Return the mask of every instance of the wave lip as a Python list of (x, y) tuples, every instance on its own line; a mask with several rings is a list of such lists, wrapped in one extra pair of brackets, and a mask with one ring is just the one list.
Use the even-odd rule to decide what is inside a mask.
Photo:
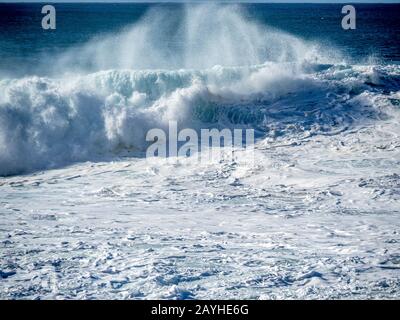
[(396, 116), (396, 105), (398, 101), (398, 91), (388, 95), (383, 92), (397, 82), (400, 74), (398, 66), (380, 68), (341, 66), (311, 65), (283, 63), (267, 63), (262, 65), (247, 67), (216, 67), (204, 70), (152, 71), (112, 70), (66, 79), (56, 79), (33, 77), (0, 81), (1, 98), (0, 103), (0, 175), (7, 175), (63, 165), (76, 161), (91, 160), (114, 154), (120, 154), (122, 150), (132, 152), (143, 152), (146, 148), (145, 134), (152, 128), (166, 129), (169, 120), (178, 121), (180, 127), (199, 129), (203, 127), (236, 127), (255, 128), (266, 138), (286, 139), (345, 130), (356, 124)]

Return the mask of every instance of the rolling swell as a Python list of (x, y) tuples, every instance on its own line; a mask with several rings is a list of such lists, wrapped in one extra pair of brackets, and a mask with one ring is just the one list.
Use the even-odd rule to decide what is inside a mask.
[[(35, 77), (0, 81), (0, 89), (3, 94), (0, 103), (0, 137), (1, 143), (0, 160), (1, 176), (37, 169), (62, 165), (74, 161), (90, 160), (109, 154), (116, 154), (122, 150), (144, 151), (146, 147), (145, 136), (148, 130), (155, 127), (167, 129), (168, 120), (177, 120), (181, 128), (187, 127), (199, 129), (204, 126), (225, 127), (249, 127), (257, 129), (266, 137), (287, 138), (332, 133), (389, 116), (398, 103), (398, 96), (385, 94), (375, 87), (383, 81), (394, 82), (393, 77), (381, 70), (377, 77), (373, 68), (367, 67), (356, 69), (350, 66), (332, 66), (325, 70), (314, 73), (300, 73), (297, 65), (293, 71), (288, 64), (282, 65), (273, 63), (250, 68), (230, 68), (218, 67), (201, 71), (123, 71), (119, 70), (105, 71), (70, 79), (52, 79)], [(391, 72), (399, 73), (398, 67), (394, 66)]]
[[(170, 120), (177, 120), (180, 128), (227, 127), (255, 128), (263, 139), (293, 140), (318, 135), (334, 134), (362, 126), (369, 122), (397, 117), (399, 98), (398, 94), (400, 70), (398, 65), (386, 66), (356, 66), (346, 64), (343, 60), (328, 54), (318, 45), (309, 43), (290, 35), (246, 20), (240, 12), (229, 7), (199, 6), (187, 10), (184, 22), (169, 21), (167, 13), (159, 10), (151, 11), (146, 18), (118, 34), (91, 41), (82, 47), (72, 49), (55, 59), (48, 77), (28, 77), (0, 80), (0, 175), (4, 176), (64, 165), (77, 161), (93, 160), (121, 154), (137, 155), (148, 147), (144, 135), (153, 127), (166, 129)], [(172, 54), (167, 44), (180, 38)], [(169, 27), (162, 31), (158, 29), (163, 20)], [(227, 32), (231, 26), (235, 32)]]

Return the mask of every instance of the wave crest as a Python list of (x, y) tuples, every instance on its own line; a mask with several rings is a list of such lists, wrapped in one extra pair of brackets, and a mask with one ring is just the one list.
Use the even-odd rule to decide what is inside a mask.
[(261, 137), (282, 140), (299, 139), (319, 134), (331, 134), (345, 130), (358, 123), (380, 119), (397, 107), (400, 76), (399, 66), (349, 66), (330, 56), (319, 46), (248, 20), (238, 6), (186, 6), (184, 12), (172, 15), (165, 9), (151, 10), (143, 19), (120, 33), (93, 40), (82, 47), (71, 49), (50, 63), (52, 70), (58, 77), (27, 77), (20, 79), (4, 79), (0, 81), (0, 175), (7, 175), (68, 164), (72, 162), (103, 158), (107, 155), (141, 153), (146, 147), (145, 134), (152, 128), (167, 128), (169, 120), (176, 120), (180, 128), (229, 127), (255, 128)]
[(284, 32), (265, 25), (260, 24), (247, 18), (243, 7), (228, 5), (204, 4), (202, 5), (184, 5), (181, 10), (175, 8), (172, 12), (164, 7), (156, 7), (149, 10), (146, 15), (134, 24), (115, 34), (105, 35), (96, 38), (81, 47), (71, 49), (55, 59), (51, 65), (52, 70), (58, 75), (62, 72), (92, 72), (110, 69), (167, 69), (171, 70), (184, 69), (207, 69), (216, 65), (227, 66), (248, 66), (262, 64), (268, 61), (279, 62), (300, 62), (306, 60), (324, 62), (333, 55), (338, 56), (331, 47), (329, 53), (316, 43), (307, 42)]

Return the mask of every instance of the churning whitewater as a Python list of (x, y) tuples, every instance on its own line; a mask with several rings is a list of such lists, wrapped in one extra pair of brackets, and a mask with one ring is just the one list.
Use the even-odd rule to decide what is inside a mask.
[[(114, 34), (102, 35), (53, 57), (47, 57), (36, 67), (47, 75), (1, 76), (0, 85), (0, 237), (2, 247), (0, 269), (0, 298), (224, 298), (391, 298), (400, 296), (399, 260), (400, 166), (400, 66), (371, 60), (356, 62), (332, 46), (304, 39), (248, 19), (240, 6), (186, 6), (184, 19), (175, 18), (167, 9), (152, 8), (138, 21)], [(247, 164), (247, 150), (237, 150), (238, 160), (201, 163), (183, 157), (172, 163), (162, 158), (146, 159), (146, 133), (153, 128), (167, 129), (169, 121), (177, 121), (179, 128), (250, 128), (256, 131), (254, 165)]]

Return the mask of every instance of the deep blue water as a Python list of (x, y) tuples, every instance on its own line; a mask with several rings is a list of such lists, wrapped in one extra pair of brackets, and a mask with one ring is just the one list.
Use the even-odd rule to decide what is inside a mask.
[[(45, 55), (61, 53), (67, 48), (81, 44), (96, 36), (114, 32), (134, 23), (144, 15), (151, 7), (161, 7), (177, 17), (183, 14), (185, 5), (181, 4), (55, 4), (57, 12), (57, 29), (52, 31), (42, 30), (41, 25), (41, 8), (43, 4), (0, 4), (0, 70), (16, 74), (20, 73), (39, 72), (34, 68)], [(341, 9), (343, 5), (337, 4), (241, 4), (240, 8), (248, 18), (291, 33), (302, 39), (313, 40), (336, 47), (356, 61), (370, 57), (389, 63), (398, 63), (400, 59), (400, 4), (356, 4), (357, 16), (357, 29), (344, 31), (341, 27)]]

